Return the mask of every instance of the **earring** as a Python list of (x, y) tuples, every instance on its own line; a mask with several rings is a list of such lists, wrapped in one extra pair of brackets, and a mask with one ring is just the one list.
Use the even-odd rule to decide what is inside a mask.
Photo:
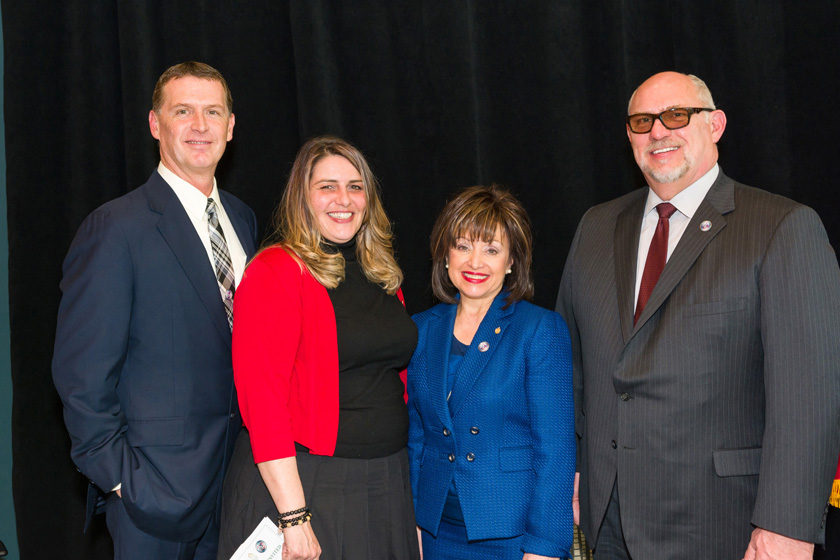
[(509, 274), (513, 271), (509, 268), (508, 268), (505, 273), (508, 274)]
[(449, 267), (448, 263), (445, 263), (445, 268), (448, 269)]

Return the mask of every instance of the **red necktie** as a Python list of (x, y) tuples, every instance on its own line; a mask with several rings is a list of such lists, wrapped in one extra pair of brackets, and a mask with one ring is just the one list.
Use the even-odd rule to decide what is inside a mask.
[(639, 293), (634, 319), (634, 326), (643, 311), (658, 280), (665, 266), (667, 257), (669, 234), (669, 219), (676, 209), (672, 204), (665, 202), (656, 206), (659, 218), (649, 249), (640, 286)]

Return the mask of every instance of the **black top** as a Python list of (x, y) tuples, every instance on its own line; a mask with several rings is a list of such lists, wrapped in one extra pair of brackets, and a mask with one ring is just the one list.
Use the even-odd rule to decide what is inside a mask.
[(327, 290), (335, 311), (339, 365), (339, 424), (335, 456), (347, 458), (372, 458), (388, 456), (406, 447), (408, 435), (408, 416), (404, 396), (404, 386), (398, 373), (407, 367), (418, 340), (417, 328), (396, 295), (388, 295), (383, 289), (366, 278), (356, 257), (356, 244), (354, 240), (345, 244), (328, 246), (340, 250), (345, 260), (345, 279), (337, 288)]

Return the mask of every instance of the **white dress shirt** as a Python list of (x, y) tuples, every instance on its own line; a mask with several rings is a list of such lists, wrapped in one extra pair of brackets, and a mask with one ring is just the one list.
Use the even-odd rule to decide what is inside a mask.
[(669, 220), (669, 236), (666, 263), (672, 254), (690, 221), (697, 210), (719, 174), (719, 167), (716, 163), (710, 170), (694, 183), (680, 192), (669, 201), (663, 201), (653, 190), (649, 189), (642, 222), (637, 261), (634, 301), (638, 301), (639, 292), (643, 273), (649, 249), (659, 218), (658, 213), (655, 209), (657, 205), (663, 202), (670, 202), (676, 209)]
[[(205, 248), (210, 262), (215, 272), (215, 266), (208, 229), (208, 220), (205, 212), (208, 198), (194, 186), (180, 178), (171, 171), (161, 162), (158, 167), (158, 172), (161, 176), (173, 190), (187, 213), (195, 229)], [(210, 198), (214, 200), (216, 204), (219, 223), (224, 233), (226, 243), (230, 254), (235, 276), (235, 285), (238, 286), (243, 274), (246, 263), (246, 256), (239, 240), (220, 200), (215, 177)]]

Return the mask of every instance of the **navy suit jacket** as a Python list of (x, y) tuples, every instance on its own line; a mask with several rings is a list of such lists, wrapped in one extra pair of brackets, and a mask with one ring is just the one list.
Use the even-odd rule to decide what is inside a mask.
[(457, 305), (441, 304), (413, 317), (419, 330), (419, 343), (408, 368), (410, 473), (418, 525), (436, 536), (448, 490), (454, 477), (469, 540), (524, 536), (523, 551), (554, 557), (566, 557), (572, 545), (572, 515), (571, 504), (575, 463), (575, 445), (573, 426), (572, 370), (569, 333), (560, 315), (520, 300), (504, 309), (504, 291), (495, 300), (478, 329), (458, 371), (449, 403), (446, 382)]
[[(187, 542), (201, 536), (218, 505), (224, 472), (241, 424), (233, 384), (231, 356), (231, 333), (212, 264), (187, 214), (171, 187), (155, 171), (146, 184), (94, 211), (82, 224), (65, 259), (53, 365), (53, 378), (64, 405), (65, 422), (71, 438), (72, 461), (105, 494), (121, 482), (122, 501), (136, 527), (158, 538)], [(220, 190), (220, 200), (248, 257), (254, 255), (257, 224), (253, 212), (237, 198)]]

